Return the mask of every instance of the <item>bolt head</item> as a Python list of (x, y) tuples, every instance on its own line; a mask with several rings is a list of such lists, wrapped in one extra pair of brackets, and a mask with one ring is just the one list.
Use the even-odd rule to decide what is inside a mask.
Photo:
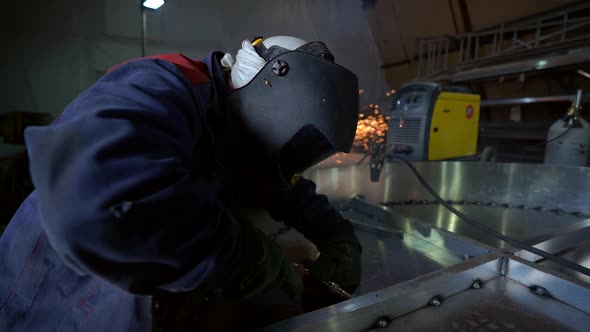
[(273, 73), (278, 76), (282, 76), (286, 75), (289, 69), (289, 68), (288, 64), (284, 61), (280, 60), (278, 60), (274, 62), (272, 68)]

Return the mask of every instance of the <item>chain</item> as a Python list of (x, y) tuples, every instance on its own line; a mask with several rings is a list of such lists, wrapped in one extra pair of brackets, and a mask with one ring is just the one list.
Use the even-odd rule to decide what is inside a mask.
[[(532, 210), (540, 212), (552, 213), (558, 215), (567, 215), (585, 219), (590, 218), (590, 215), (578, 211), (570, 212), (559, 209), (550, 209), (545, 207), (539, 206), (515, 205), (507, 203), (486, 202), (476, 201), (469, 201), (461, 200), (457, 201), (451, 200), (447, 200), (446, 203), (458, 206), (482, 206), (509, 209)], [(435, 200), (430, 201), (426, 200), (417, 201), (413, 200), (402, 200), (398, 201), (393, 201), (379, 204), (390, 207), (401, 206), (428, 205), (439, 205), (439, 202)]]

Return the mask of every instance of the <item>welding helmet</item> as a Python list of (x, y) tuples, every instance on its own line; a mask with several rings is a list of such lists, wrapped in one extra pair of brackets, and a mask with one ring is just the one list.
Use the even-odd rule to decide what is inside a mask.
[(292, 182), (293, 176), (338, 152), (349, 152), (354, 139), (359, 110), (358, 91), (358, 79), (352, 72), (334, 62), (334, 57), (323, 42), (306, 43), (292, 50), (278, 45), (267, 47), (261, 42), (262, 38), (255, 38), (252, 43), (255, 47), (257, 52), (266, 62), (249, 83), (231, 92), (226, 100), (229, 143), (236, 166), (248, 174), (242, 175), (256, 180), (258, 184), (272, 188), (289, 186)]

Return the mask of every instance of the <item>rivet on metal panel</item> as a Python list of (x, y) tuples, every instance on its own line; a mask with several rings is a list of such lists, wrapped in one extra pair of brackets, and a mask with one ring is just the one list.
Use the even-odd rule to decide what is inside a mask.
[(374, 325), (374, 328), (384, 328), (388, 326), (390, 324), (391, 320), (389, 317), (383, 316), (377, 319)]
[(505, 276), (507, 275), (508, 271), (508, 266), (509, 258), (507, 257), (502, 257), (500, 260), (500, 275)]
[(429, 305), (434, 306), (440, 306), (442, 303), (442, 298), (439, 296), (434, 296), (428, 303)]
[(483, 288), (483, 282), (480, 280), (478, 279), (472, 282), (474, 283), (471, 284), (471, 288), (474, 289), (479, 289)]

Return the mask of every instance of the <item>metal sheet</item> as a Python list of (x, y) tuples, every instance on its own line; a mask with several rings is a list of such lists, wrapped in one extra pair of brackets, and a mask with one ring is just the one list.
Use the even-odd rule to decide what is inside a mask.
[[(561, 255), (565, 258), (571, 260), (588, 267), (586, 264), (590, 264), (590, 252), (588, 255), (580, 254), (588, 250), (588, 244), (586, 243), (590, 237), (590, 227), (585, 227), (585, 228), (561, 234), (554, 237), (548, 240), (535, 245), (536, 248), (540, 249), (553, 254), (561, 252)], [(539, 256), (524, 250), (522, 250), (515, 253), (515, 255), (532, 262), (543, 259)], [(583, 280), (590, 282), (588, 277), (584, 276)], [(582, 257), (588, 257), (587, 261)], [(582, 276), (582, 275), (578, 273), (574, 274)], [(579, 252), (576, 254), (573, 252)]]
[[(528, 210), (468, 205), (457, 207), (468, 215), (513, 238), (532, 244), (542, 244), (547, 248), (553, 246), (552, 239), (561, 240), (561, 250), (565, 249), (563, 235), (590, 226), (590, 220), (563, 213), (582, 212), (589, 215), (590, 187), (590, 168), (541, 165), (464, 162), (417, 162), (416, 166), (429, 183), (447, 200), (503, 204), (508, 203), (513, 206), (524, 205)], [(318, 191), (324, 193), (334, 202), (350, 201), (351, 197), (361, 197), (365, 203), (374, 204), (384, 202), (433, 200), (405, 165), (400, 163), (390, 163), (384, 168), (379, 182), (369, 182), (369, 167), (365, 165), (332, 169), (316, 169), (306, 175), (318, 184)], [(408, 218), (410, 224), (421, 224), (449, 231), (499, 249), (513, 251), (505, 243), (475, 229), (462, 221), (439, 205), (395, 206), (386, 208), (400, 219)], [(542, 212), (530, 209), (540, 206), (547, 210), (557, 209), (559, 213), (547, 211)]]
[[(370, 232), (357, 230), (357, 235), (363, 246), (361, 284), (354, 295), (366, 294), (374, 291), (433, 272), (460, 262), (459, 258), (452, 259), (440, 248), (408, 235), (401, 237), (391, 237), (377, 236)], [(432, 249), (432, 253), (427, 252)]]
[(590, 314), (590, 285), (565, 275), (556, 274), (555, 271), (542, 266), (536, 265), (517, 259), (510, 259), (507, 271), (507, 277), (520, 283), (528, 287), (535, 286), (540, 286), (547, 290), (551, 297), (576, 308), (588, 314)]
[[(586, 242), (585, 244), (576, 246), (559, 254), (563, 258), (571, 261), (586, 267), (590, 269), (590, 242)], [(590, 284), (590, 277), (563, 267), (551, 261), (544, 260), (539, 263), (540, 265), (548, 267), (554, 270), (571, 276)], [(590, 294), (588, 294), (588, 298), (590, 298)], [(590, 237), (586, 237), (588, 240)]]
[[(381, 206), (382, 202), (432, 200), (422, 186), (403, 164), (391, 163), (384, 168), (379, 182), (369, 182), (369, 168), (365, 165), (332, 169), (317, 169), (307, 173), (307, 177), (315, 181), (319, 192), (326, 194), (356, 226), (356, 232), (365, 248), (362, 281), (356, 297), (348, 301), (275, 324), (269, 329), (279, 331), (358, 331), (371, 329), (380, 317), (387, 317), (388, 330), (421, 331), (457, 331), (464, 330), (487, 331), (583, 331), (590, 325), (590, 286), (581, 281), (579, 276), (554, 265), (543, 261), (536, 265), (514, 256), (503, 256), (491, 247), (512, 251), (506, 245), (466, 225), (442, 207), (434, 204)], [(423, 162), (415, 165), (444, 199), (458, 201), (507, 203), (590, 214), (590, 168), (467, 162)], [(564, 213), (475, 205), (456, 205), (459, 210), (505, 234), (586, 266), (590, 264), (590, 242), (586, 242), (590, 233), (590, 220)], [(441, 296), (442, 306), (432, 307), (427, 304), (435, 296)], [(469, 289), (475, 279), (485, 281), (483, 289)], [(517, 250), (516, 254), (535, 261), (538, 257)], [(547, 297), (536, 295), (530, 289), (546, 290)]]
[(379, 290), (459, 263), (465, 260), (457, 253), (452, 252), (450, 248), (437, 245), (425, 239), (397, 230), (374, 226), (363, 216), (357, 213), (349, 212), (343, 214), (355, 224), (355, 231), (363, 247), (362, 260), (362, 270), (361, 283), (354, 295), (360, 295)]
[(497, 276), (499, 260), (494, 255), (486, 255), (403, 283), (374, 292), (322, 309), (288, 320), (277, 323), (267, 328), (268, 331), (359, 331), (368, 329), (374, 324), (377, 318), (386, 315), (392, 318), (402, 316), (426, 305), (435, 294), (444, 298), (449, 297), (470, 287), (471, 283), (477, 279), (484, 281), (490, 280)]
[[(415, 162), (416, 167), (424, 177), (443, 198), (450, 200), (462, 200), (505, 203), (510, 203), (514, 205), (541, 206), (551, 209), (562, 209), (566, 211), (579, 211), (590, 214), (590, 168), (525, 164), (465, 162), (452, 161), (436, 162)], [(358, 195), (363, 195), (368, 202), (375, 203), (403, 200), (422, 200), (431, 198), (404, 163), (394, 162), (385, 164), (379, 182), (369, 182), (369, 166), (365, 165), (326, 169), (313, 169), (305, 175), (317, 183), (319, 192), (326, 194), (331, 200), (346, 200)]]
[[(579, 282), (564, 279), (548, 270), (538, 268), (520, 259), (490, 254), (458, 264), (452, 267), (329, 307), (270, 326), (269, 331), (369, 331), (380, 319), (389, 331), (586, 331), (590, 323), (589, 305), (587, 300), (590, 296), (590, 288)], [(530, 288), (537, 285), (543, 286), (551, 296), (536, 295)], [(428, 305), (435, 296), (439, 297), (442, 304), (438, 306)], [(476, 279), (484, 286), (477, 289), (470, 287)]]
[[(550, 212), (541, 212), (533, 210), (507, 209), (494, 207), (462, 206), (455, 207), (467, 215), (492, 228), (515, 239), (531, 245), (553, 238), (557, 234), (590, 226), (590, 220), (580, 218), (573, 216), (558, 215)], [(442, 206), (438, 205), (431, 205), (417, 206), (397, 206), (390, 209), (413, 220), (417, 220), (439, 228), (443, 228), (500, 249), (510, 249), (509, 245), (502, 241), (488, 235), (463, 222), (455, 215)]]
[[(574, 308), (552, 299), (534, 295), (530, 289), (521, 284), (506, 278), (495, 278), (485, 284), (482, 289), (467, 290), (448, 298), (438, 307), (429, 306), (394, 320), (387, 329), (378, 329), (382, 331), (479, 331), (483, 332), (512, 331), (586, 331), (590, 323), (590, 316)], [(542, 316), (542, 323), (538, 322)]]
[(386, 207), (377, 205), (372, 205), (367, 203), (363, 200), (358, 198), (352, 200), (343, 206), (343, 214), (347, 217), (347, 211), (353, 211), (362, 215), (365, 223), (383, 227), (393, 230), (398, 230), (424, 240), (450, 252), (457, 257), (462, 258), (466, 258), (478, 257), (495, 250), (493, 248), (456, 233), (454, 234), (443, 229), (436, 228), (426, 224), (420, 223), (398, 214)]

